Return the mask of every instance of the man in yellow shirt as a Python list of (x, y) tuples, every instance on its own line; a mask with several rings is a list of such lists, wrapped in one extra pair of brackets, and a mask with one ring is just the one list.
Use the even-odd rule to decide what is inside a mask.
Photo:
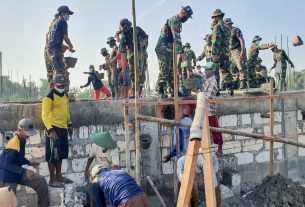
[(62, 160), (67, 158), (69, 150), (68, 143), (68, 132), (71, 137), (72, 135), (72, 125), (70, 117), (69, 104), (69, 100), (68, 95), (64, 92), (65, 88), (65, 77), (59, 73), (54, 79), (54, 87), (47, 96), (43, 98), (42, 105), (42, 119), (44, 124), (46, 128), (46, 160), (48, 164), (50, 175), (50, 180), (49, 185), (53, 187), (63, 187), (63, 183), (72, 183), (73, 181), (62, 176), (61, 169), (62, 164)]

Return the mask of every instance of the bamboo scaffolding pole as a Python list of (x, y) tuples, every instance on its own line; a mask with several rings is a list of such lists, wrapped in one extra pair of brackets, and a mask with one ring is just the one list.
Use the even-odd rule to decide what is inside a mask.
[(166, 207), (166, 205), (163, 199), (158, 190), (154, 184), (152, 180), (148, 175), (147, 177), (146, 177), (151, 186), (156, 194), (161, 203), (163, 207)]
[(141, 158), (140, 139), (140, 129), (139, 122), (136, 118), (136, 116), (139, 112), (138, 105), (137, 107), (138, 92), (139, 85), (138, 74), (138, 62), (139, 64), (138, 57), (138, 49), (137, 32), (136, 15), (135, 0), (132, 0), (132, 6), (133, 26), (133, 33), (134, 53), (134, 71), (135, 77), (134, 84), (134, 88), (132, 88), (134, 96), (135, 96), (135, 135), (136, 163), (135, 169), (136, 173), (136, 181), (140, 186), (141, 184)]
[(129, 121), (128, 106), (124, 106), (124, 117), (125, 133), (125, 146), (126, 150), (125, 148), (126, 163), (126, 167), (127, 173), (131, 174), (130, 168), (131, 170), (131, 167), (130, 162), (131, 164), (130, 155), (130, 143), (129, 134), (130, 136), (129, 127)]
[[(274, 101), (271, 97), (270, 99), (270, 136), (273, 137), (274, 133)], [(274, 143), (272, 140), (270, 143), (270, 157), (269, 174), (272, 176), (274, 173)], [(270, 84), (270, 96), (272, 96), (274, 92), (273, 83), (273, 79), (271, 79)]]
[[(178, 121), (179, 119), (179, 113), (178, 94), (178, 78), (177, 59), (177, 45), (175, 41), (173, 44), (173, 67), (174, 85), (174, 104), (175, 116), (175, 120)], [(175, 159), (174, 164), (174, 188), (175, 202), (178, 198), (178, 194), (179, 192), (178, 185), (178, 178), (176, 168), (177, 170), (177, 163)], [(176, 146), (176, 154), (178, 158), (180, 155), (180, 142), (179, 127), (177, 127), (175, 128)]]

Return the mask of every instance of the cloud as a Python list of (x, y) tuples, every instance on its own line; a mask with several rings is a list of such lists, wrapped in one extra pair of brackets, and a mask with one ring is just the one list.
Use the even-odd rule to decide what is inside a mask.
[(143, 12), (138, 18), (140, 20), (144, 18), (144, 17), (152, 12), (167, 2), (167, 0), (159, 0), (158, 2), (149, 9)]

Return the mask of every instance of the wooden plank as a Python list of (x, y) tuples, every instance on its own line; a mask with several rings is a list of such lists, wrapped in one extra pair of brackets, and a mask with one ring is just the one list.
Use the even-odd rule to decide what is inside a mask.
[(166, 205), (162, 197), (154, 184), (152, 180), (148, 175), (147, 178), (147, 179), (153, 189), (161, 203), (163, 207), (166, 207)]
[[(201, 140), (201, 144), (203, 156), (204, 172), (205, 196), (206, 194), (206, 206), (209, 207), (216, 207), (217, 205), (215, 187), (214, 179), (213, 178), (213, 174), (216, 172), (213, 172), (213, 164), (211, 150), (211, 141), (210, 130), (209, 126), (208, 113), (205, 113), (204, 127), (203, 127), (202, 131), (203, 139)], [(206, 105), (206, 109), (208, 109), (208, 105)]]
[(194, 139), (189, 142), (189, 143), (186, 156), (185, 159), (183, 176), (181, 185), (180, 189), (177, 203), (177, 207), (186, 207), (189, 205), (195, 176), (195, 172), (197, 164), (198, 154), (199, 148), (202, 142), (198, 139)]
[(129, 127), (129, 121), (128, 106), (124, 106), (124, 117), (125, 133), (125, 140), (126, 156), (126, 167), (127, 173), (131, 174), (131, 170), (130, 172), (131, 167), (130, 162), (131, 164), (130, 155), (130, 143), (129, 134), (130, 136)]
[[(270, 136), (273, 137), (274, 133), (274, 102), (273, 98), (270, 98)], [(274, 143), (272, 140), (270, 143), (270, 159), (269, 174), (272, 176), (274, 173)], [(273, 96), (274, 92), (273, 85), (273, 79), (271, 79), (270, 84), (270, 96)]]

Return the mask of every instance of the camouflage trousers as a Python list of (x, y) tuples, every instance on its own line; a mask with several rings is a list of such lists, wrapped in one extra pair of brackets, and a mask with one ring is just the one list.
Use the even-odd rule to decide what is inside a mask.
[(247, 63), (246, 58), (244, 58), (240, 59), (240, 53), (241, 53), (239, 49), (234, 49), (232, 50), (231, 51), (231, 57), (230, 55), (231, 61), (231, 73), (234, 81), (240, 81), (238, 80), (244, 81), (242, 80), (247, 80)]
[(248, 65), (248, 76), (249, 88), (255, 88), (260, 87), (257, 85), (256, 76), (256, 66), (254, 65)]
[(119, 69), (117, 68), (109, 68), (107, 72), (108, 72), (108, 81), (109, 87), (111, 91), (112, 96), (113, 98), (118, 97), (119, 97)]
[(222, 55), (217, 63), (219, 69), (220, 77), (220, 81), (219, 85), (220, 89), (224, 90), (226, 89), (230, 89), (230, 88), (232, 85), (232, 79), (233, 81), (232, 74), (230, 72), (230, 63), (229, 56), (225, 55)]
[(188, 66), (189, 67), (185, 67), (181, 68), (181, 71), (179, 71), (180, 78), (181, 80), (185, 79), (189, 79), (192, 73), (192, 67)]
[(47, 73), (47, 79), (49, 83), (52, 82), (53, 76), (53, 69), (51, 60), (48, 53), (47, 48), (44, 49), (44, 54), (45, 62)]
[(158, 59), (159, 63), (159, 67), (160, 69), (157, 82), (158, 87), (158, 91), (156, 92), (163, 93), (167, 90), (168, 87), (172, 92), (174, 90), (173, 79), (173, 58), (172, 53), (167, 53), (169, 54), (157, 54)]
[(147, 61), (148, 55), (146, 51), (142, 51), (141, 53), (139, 50), (139, 91), (138, 89), (139, 95), (141, 95), (145, 84), (146, 78), (146, 72), (148, 69)]

